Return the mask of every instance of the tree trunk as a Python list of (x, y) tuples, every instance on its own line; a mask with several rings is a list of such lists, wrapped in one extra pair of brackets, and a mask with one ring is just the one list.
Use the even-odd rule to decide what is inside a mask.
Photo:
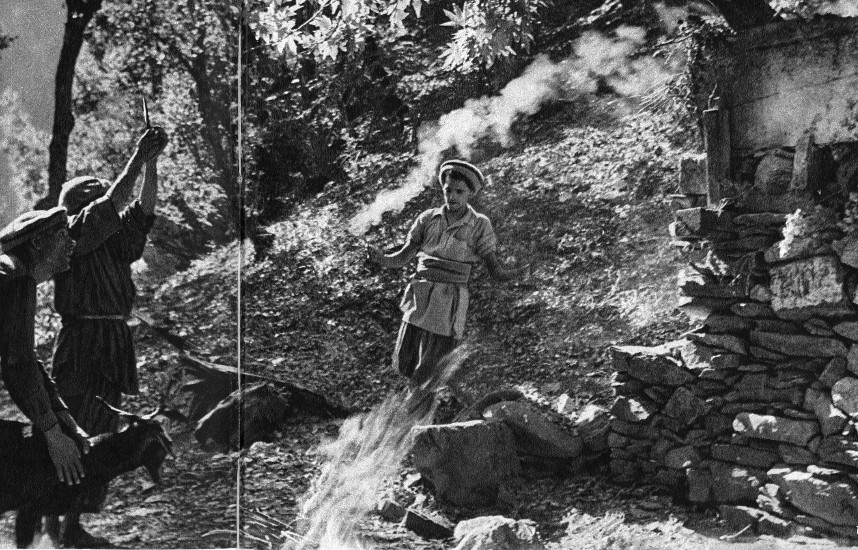
[(764, 25), (774, 20), (776, 16), (774, 9), (764, 0), (709, 0), (710, 3), (720, 12), (731, 27), (738, 30)]
[(94, 15), (101, 8), (102, 0), (66, 0), (67, 15), (62, 46), (55, 81), (55, 101), (51, 143), (49, 143), (48, 194), (36, 203), (36, 209), (49, 209), (57, 204), (62, 185), (66, 180), (67, 174), (66, 170), (69, 139), (75, 123), (72, 107), (72, 91), (76, 62), (82, 47), (85, 29)]

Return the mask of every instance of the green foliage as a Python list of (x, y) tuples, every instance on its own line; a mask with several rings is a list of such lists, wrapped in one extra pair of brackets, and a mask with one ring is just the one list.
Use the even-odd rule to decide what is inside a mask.
[(297, 66), (302, 59), (312, 59), (317, 62), (334, 61), (344, 56), (348, 57), (361, 49), (368, 37), (389, 36), (401, 36), (406, 33), (405, 20), (412, 12), (419, 18), (423, 0), (397, 0), (390, 2), (383, 0), (320, 0), (254, 0), (249, 3), (250, 27), (261, 41), (269, 45), (293, 67)]
[(490, 68), (499, 60), (514, 55), (528, 52), (534, 39), (534, 29), (538, 22), (537, 16), (540, 9), (546, 5), (545, 0), (468, 0), (461, 6), (445, 12), (450, 20), (443, 25), (454, 27), (456, 30), (452, 40), (442, 55), (445, 68), (458, 70), (465, 72)]

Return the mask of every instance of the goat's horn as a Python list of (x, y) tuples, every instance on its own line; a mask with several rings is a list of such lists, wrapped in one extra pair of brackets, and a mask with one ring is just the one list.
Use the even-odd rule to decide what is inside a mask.
[(121, 417), (132, 417), (136, 415), (122, 410), (115, 407), (110, 404), (100, 396), (96, 396), (96, 399), (106, 408)]
[(152, 412), (147, 414), (142, 417), (145, 420), (149, 420), (153, 419), (164, 411), (164, 407), (165, 408), (163, 404), (159, 404)]

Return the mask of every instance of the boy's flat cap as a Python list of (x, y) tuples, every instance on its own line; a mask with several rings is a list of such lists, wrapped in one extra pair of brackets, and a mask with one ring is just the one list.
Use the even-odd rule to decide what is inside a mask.
[(477, 192), (484, 186), (485, 182), (484, 177), (480, 170), (475, 166), (463, 160), (456, 159), (452, 159), (441, 164), (438, 175), (439, 182), (443, 185), (443, 177), (446, 172), (454, 170), (459, 173), (468, 180), (471, 185), (473, 192)]
[(28, 241), (43, 232), (55, 228), (65, 227), (67, 223), (67, 215), (64, 207), (56, 207), (49, 210), (39, 210), (27, 212), (19, 216), (0, 231), (0, 253), (5, 253)]

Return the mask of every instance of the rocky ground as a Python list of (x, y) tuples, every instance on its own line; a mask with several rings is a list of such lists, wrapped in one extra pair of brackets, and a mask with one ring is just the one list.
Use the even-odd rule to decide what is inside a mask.
[[(616, 343), (651, 345), (676, 337), (691, 327), (675, 307), (675, 282), (681, 259), (668, 247), (676, 157), (697, 147), (694, 138), (677, 130), (670, 115), (654, 113), (616, 117), (610, 104), (597, 102), (586, 109), (570, 102), (517, 127), (517, 144), (508, 149), (484, 151), (479, 161), (492, 181), (479, 207), (494, 220), (505, 260), (532, 260), (535, 273), (526, 281), (498, 286), (479, 273), (473, 286), (468, 343), (472, 352), (456, 382), (471, 400), (500, 388), (517, 388), (534, 402), (553, 407), (565, 393), (576, 411), (588, 403), (610, 405), (612, 368), (606, 349)], [(367, 159), (360, 180), (368, 183), (360, 191), (332, 189), (269, 229), (275, 240), (267, 250), (254, 252), (248, 243), (243, 274), (244, 366), (251, 372), (293, 380), (360, 411), (369, 410), (404, 385), (387, 364), (398, 326), (398, 295), (408, 275), (407, 270), (377, 271), (363, 263), (363, 239), (389, 249), (400, 242), (416, 213), (439, 201), (434, 189), (428, 191), (359, 240), (345, 232), (347, 217), (376, 190), (392, 185), (404, 169), (388, 156)], [(336, 435), (343, 421), (293, 418), (268, 442), (261, 442), (240, 454), (200, 448), (186, 425), (171, 425), (178, 457), (167, 461), (162, 488), (152, 487), (142, 470), (115, 482), (107, 511), (87, 520), (93, 531), (129, 548), (228, 547), (236, 545), (236, 504), (240, 502), (241, 547), (272, 548), (292, 540), (299, 530), (299, 502), (320, 471), (319, 443)], [(473, 511), (438, 507), (429, 489), (412, 483), (415, 470), (405, 458), (398, 475), (379, 488), (379, 496), (455, 521), (491, 513), (533, 521), (550, 548), (582, 549), (633, 548), (713, 548), (730, 541), (732, 548), (811, 548), (822, 543), (799, 539), (783, 544), (770, 539), (754, 542), (723, 528), (710, 510), (690, 508), (647, 484), (613, 484), (605, 464), (594, 464), (585, 470), (560, 473), (528, 472), (496, 508)], [(233, 246), (199, 260), (187, 271), (143, 289), (139, 307), (186, 341), (188, 348), (215, 362), (235, 364), (237, 247)], [(182, 377), (175, 350), (142, 325), (136, 329), (143, 393), (127, 403), (131, 410), (149, 410), (161, 399), (184, 406), (171, 381)], [(366, 547), (374, 548), (450, 548), (450, 540), (425, 540), (399, 525), (371, 515), (359, 527)], [(0, 525), (0, 535), (9, 540), (12, 522), (7, 516)]]

